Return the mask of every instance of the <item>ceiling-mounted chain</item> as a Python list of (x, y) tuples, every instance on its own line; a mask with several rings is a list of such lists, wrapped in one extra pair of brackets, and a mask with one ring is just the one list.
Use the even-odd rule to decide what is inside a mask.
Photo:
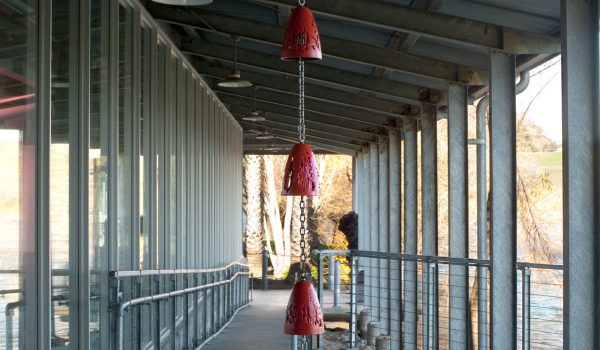
[(299, 126), (298, 124), (299, 139), (302, 144), (305, 140), (305, 121), (304, 116), (305, 112), (304, 99), (305, 95), (304, 88), (305, 84), (304, 79), (305, 81), (304, 72), (304, 60), (300, 59), (299, 62)]

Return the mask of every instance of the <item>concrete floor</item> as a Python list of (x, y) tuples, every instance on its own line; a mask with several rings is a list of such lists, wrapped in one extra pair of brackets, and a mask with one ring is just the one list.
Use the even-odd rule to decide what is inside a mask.
[(289, 349), (291, 337), (283, 334), (283, 330), (285, 311), (291, 290), (277, 290), (267, 291), (255, 290), (252, 303), (247, 307), (239, 312), (232, 321), (220, 334), (202, 348), (208, 350), (252, 350)]

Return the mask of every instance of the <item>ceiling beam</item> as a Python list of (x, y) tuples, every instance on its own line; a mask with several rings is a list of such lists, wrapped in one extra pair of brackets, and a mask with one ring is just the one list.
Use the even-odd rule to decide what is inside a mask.
[[(450, 82), (458, 82), (471, 85), (478, 85), (487, 84), (488, 78), (488, 73), (479, 69), (436, 60), (413, 56), (397, 50), (391, 50), (383, 47), (347, 40), (321, 34), (320, 39), (324, 46), (323, 56), (330, 57), (381, 68)], [(169, 6), (153, 3), (147, 7), (156, 18), (174, 24), (190, 27), (205, 31), (217, 32), (272, 45), (280, 46), (284, 33), (284, 27), (235, 17), (188, 8)]]
[[(374, 93), (379, 96), (395, 101), (412, 105), (420, 105), (425, 102), (434, 103), (429, 97), (437, 94), (428, 89), (387, 79), (375, 77), (345, 70), (312, 63), (307, 65), (305, 73), (305, 79), (327, 85), (345, 88), (352, 88)], [(298, 65), (288, 62), (282, 61), (279, 57), (250, 50), (238, 49), (238, 64), (250, 66), (296, 77), (298, 73)], [(230, 62), (234, 56), (234, 50), (232, 46), (221, 45), (190, 38), (191, 39), (182, 41), (180, 49), (186, 53)]]
[[(355, 119), (344, 116), (322, 113), (318, 111), (313, 111), (309, 109), (305, 111), (305, 116), (312, 119), (321, 118), (326, 118), (332, 121), (336, 121), (342, 124), (352, 125), (352, 127), (359, 128), (362, 130), (378, 130), (385, 127), (394, 127), (396, 119), (391, 118), (386, 121), (388, 122), (377, 122), (372, 120), (360, 119)], [(277, 101), (257, 99), (257, 110), (272, 112), (287, 115), (298, 115), (298, 110), (297, 104), (291, 105)], [(226, 94), (217, 91), (220, 100), (226, 104), (240, 104), (240, 101), (245, 100), (249, 108), (253, 103), (253, 99), (247, 97), (231, 94), (232, 93)]]
[[(391, 116), (387, 116), (363, 111), (357, 109), (329, 104), (325, 102), (311, 100), (305, 102), (305, 110), (311, 112), (334, 116), (346, 117), (353, 120), (369, 120), (382, 125), (389, 122), (390, 119), (403, 119), (402, 115), (396, 114)], [(263, 101), (271, 101), (290, 106), (298, 106), (298, 98), (287, 94), (265, 89), (256, 89), (256, 99)], [(230, 89), (212, 85), (212, 89), (220, 95), (226, 95), (240, 97), (253, 100), (254, 91), (251, 89)]]
[[(503, 50), (515, 54), (548, 54), (560, 52), (560, 38), (551, 37), (500, 26), (433, 12), (398, 5), (383, 1), (359, 0), (350, 1), (312, 1), (310, 7), (315, 13), (342, 20), (390, 30), (417, 34), (444, 40), (467, 43), (486, 48)], [(297, 0), (257, 0), (258, 2), (281, 6), (282, 5), (293, 7), (297, 5)]]
[[(339, 153), (348, 154), (352, 155), (358, 151), (363, 149), (363, 146), (351, 144), (339, 143), (326, 138), (321, 138), (310, 134), (306, 136), (306, 142), (312, 145)], [(278, 128), (271, 128), (270, 133), (274, 136), (283, 140), (295, 143), (299, 143), (297, 131), (290, 131)], [(245, 122), (239, 122), (244, 128), (248, 129), (259, 125), (255, 123)]]
[[(350, 135), (360, 135), (361, 139), (373, 140), (378, 136), (384, 133), (385, 129), (383, 127), (375, 131), (365, 131), (358, 128), (352, 128), (343, 123), (339, 124), (331, 123), (329, 118), (320, 118), (317, 120), (312, 118), (308, 118), (305, 114), (305, 119), (306, 123), (321, 127), (324, 130)], [(266, 111), (260, 111), (265, 118), (269, 120), (273, 119), (277, 121), (284, 122), (290, 124), (297, 125), (298, 121), (298, 116), (292, 116)], [(226, 107), (233, 113), (231, 114), (246, 115), (251, 110), (249, 107), (230, 103)]]
[[(314, 131), (319, 132), (321, 131), (330, 134), (337, 135), (359, 141), (360, 142), (376, 142), (377, 138), (369, 134), (366, 135), (358, 132), (345, 130), (311, 122), (305, 119), (305, 128), (310, 132)], [(287, 125), (297, 129), (298, 125), (298, 118), (288, 118), (290, 119), (279, 118), (275, 115), (268, 115), (267, 120), (259, 123), (266, 126), (271, 125)], [(242, 118), (247, 114), (243, 113), (237, 113), (232, 111), (233, 116), (239, 121), (243, 120)]]
[[(408, 107), (407, 105), (363, 95), (333, 89), (310, 83), (305, 83), (305, 98), (317, 100), (345, 106), (363, 109), (367, 111), (378, 113), (382, 113), (389, 116), (392, 114), (402, 114)], [(286, 93), (296, 96), (298, 95), (297, 79), (290, 77), (286, 74), (268, 74), (273, 72), (264, 71), (260, 73), (247, 69), (240, 69), (242, 76), (252, 82), (254, 86)], [(231, 67), (223, 65), (221, 62), (209, 62), (205, 61), (200, 58), (194, 57), (191, 62), (199, 73), (214, 78), (226, 78), (231, 72)]]

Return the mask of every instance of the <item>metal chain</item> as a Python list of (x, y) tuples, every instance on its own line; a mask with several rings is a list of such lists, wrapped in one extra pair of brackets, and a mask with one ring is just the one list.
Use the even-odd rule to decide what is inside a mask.
[(300, 243), (301, 253), (300, 257), (301, 263), (301, 279), (305, 279), (306, 275), (305, 266), (307, 258), (305, 250), (306, 246), (306, 242), (305, 233), (306, 233), (305, 226), (306, 219), (305, 210), (305, 205), (304, 196), (301, 196), (300, 203)]
[(300, 6), (304, 6), (305, 4), (305, 0), (299, 0), (298, 3)]
[(304, 73), (304, 60), (300, 59), (299, 62), (299, 122), (298, 129), (300, 142), (304, 144), (305, 138), (305, 123), (304, 116), (305, 112), (304, 99), (305, 94), (304, 89), (304, 82), (305, 78)]

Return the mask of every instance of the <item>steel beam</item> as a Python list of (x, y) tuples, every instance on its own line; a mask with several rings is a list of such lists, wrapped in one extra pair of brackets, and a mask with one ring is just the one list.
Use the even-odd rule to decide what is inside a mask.
[[(404, 118), (404, 254), (417, 254), (417, 162), (417, 150), (416, 121), (411, 117)], [(404, 322), (403, 349), (409, 350), (413, 350), (417, 349), (418, 340), (417, 289), (417, 265), (415, 261), (404, 260), (403, 282), (404, 292), (404, 303), (403, 318)]]
[(490, 154), (491, 162), (490, 166), (491, 208), (491, 251), (492, 267), (491, 296), (491, 332), (492, 337), (490, 346), (495, 349), (514, 349), (517, 340), (516, 331), (517, 304), (516, 287), (516, 241), (517, 237), (516, 198), (516, 128), (515, 59), (512, 55), (497, 51), (491, 52), (490, 97)]
[[(398, 5), (386, 2), (374, 2), (367, 0), (354, 0), (350, 2), (328, 1), (310, 3), (310, 7), (315, 13), (340, 20), (396, 31), (418, 34), (425, 36), (452, 42), (457, 41), (492, 49), (502, 49), (515, 54), (531, 54), (558, 53), (560, 49), (560, 39), (532, 33), (462, 18)], [(296, 6), (296, 0), (258, 0), (259, 2), (275, 5)]]
[(564, 258), (564, 321), (563, 328), (565, 349), (596, 349), (600, 347), (600, 306), (598, 300), (600, 289), (600, 224), (599, 220), (600, 190), (599, 127), (600, 121), (598, 100), (599, 90), (598, 83), (599, 77), (598, 1), (588, 1), (563, 0), (561, 8), (563, 49), (562, 54), (562, 94), (564, 151), (563, 152), (563, 236)]
[[(448, 121), (448, 183), (449, 239), (449, 256), (456, 258), (468, 258), (468, 177), (467, 138), (467, 87), (462, 85), (450, 84), (449, 88)], [(469, 296), (468, 289), (468, 266), (451, 264), (449, 268), (450, 301), (449, 310), (450, 323), (449, 340), (450, 349), (463, 349), (469, 345), (469, 337), (467, 337)]]
[[(422, 101), (428, 99), (429, 91), (417, 86), (380, 78), (336, 68), (325, 66), (321, 64), (310, 64), (306, 69), (306, 81), (311, 82), (316, 82), (332, 86), (337, 86), (343, 88), (352, 88), (374, 93), (391, 100), (413, 105), (420, 105)], [(238, 65), (243, 66), (249, 66), (296, 77), (298, 73), (297, 66), (283, 61), (279, 57), (250, 50), (238, 49)], [(234, 48), (229, 46), (211, 43), (198, 39), (191, 39), (181, 44), (181, 51), (190, 54), (230, 62), (234, 56)]]
[[(402, 52), (364, 43), (342, 39), (332, 36), (320, 35), (321, 42), (327, 43), (327, 50), (323, 52), (324, 56), (362, 64), (423, 77), (434, 78), (439, 81), (447, 81), (467, 83), (473, 85), (481, 85), (487, 81), (487, 72), (475, 68), (465, 67), (450, 63), (412, 56)], [(148, 8), (159, 20), (169, 23), (210, 32), (217, 32), (275, 46), (280, 46), (285, 27), (221, 14), (186, 8), (185, 10), (179, 7), (161, 5), (154, 3), (149, 3)]]
[[(305, 86), (305, 98), (308, 100), (314, 100), (336, 104), (348, 107), (359, 108), (367, 111), (396, 117), (406, 109), (406, 105), (364, 95), (347, 92), (329, 88), (319, 85), (307, 83)], [(297, 96), (298, 92), (298, 87), (290, 82), (289, 74), (273, 74), (269, 71), (258, 72), (248, 69), (240, 69), (242, 76), (252, 82), (254, 86), (258, 86), (260, 89), (271, 90)], [(193, 60), (195, 68), (202, 74), (209, 77), (218, 79), (225, 78), (231, 73), (231, 66), (227, 66), (219, 62), (209, 62), (205, 61), (200, 58), (195, 57)]]
[[(314, 146), (324, 150), (327, 150), (338, 154), (342, 154), (349, 155), (353, 156), (357, 152), (354, 150), (336, 146), (330, 144), (326, 144), (315, 140), (307, 136), (306, 138), (307, 142)], [(292, 142), (298, 142), (294, 138), (294, 136), (290, 136), (288, 133), (284, 133), (277, 131), (271, 133), (278, 139), (287, 141)]]
[[(378, 242), (379, 246), (378, 251), (383, 252), (389, 252), (389, 142), (388, 138), (385, 136), (380, 139), (379, 148), (378, 184), (379, 214), (378, 218), (379, 234)], [(379, 318), (381, 326), (384, 330), (389, 330), (391, 312), (390, 303), (389, 278), (390, 260), (387, 259), (379, 262), (380, 273), (379, 285), (380, 303)]]

